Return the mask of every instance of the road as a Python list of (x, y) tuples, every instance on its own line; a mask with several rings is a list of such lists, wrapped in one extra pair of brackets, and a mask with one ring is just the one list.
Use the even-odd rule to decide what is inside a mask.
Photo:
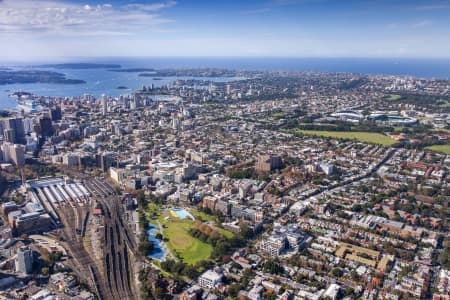
[[(384, 158), (373, 167), (363, 174), (350, 180), (346, 180), (339, 183), (333, 186), (327, 187), (326, 189), (313, 191), (303, 197), (300, 201), (304, 201), (309, 198), (315, 196), (319, 195), (328, 191), (336, 189), (353, 183), (358, 182), (371, 176), (376, 172), (388, 161), (397, 153), (397, 149), (391, 149), (388, 153)], [(257, 272), (258, 275), (265, 276), (269, 278), (275, 277), (281, 282), (290, 286), (301, 289), (302, 285), (282, 276), (275, 276), (261, 272)], [(280, 218), (288, 214), (289, 214), (290, 210), (287, 210), (284, 214), (280, 215)], [(341, 284), (345, 284), (346, 286), (350, 286), (348, 283), (340, 282)], [(246, 247), (242, 247), (236, 251), (241, 251)], [(249, 242), (253, 243), (254, 239)]]
[(376, 172), (390, 159), (397, 153), (397, 149), (393, 149), (388, 152), (388, 153), (382, 160), (373, 167), (365, 172), (365, 173), (358, 176), (354, 178), (346, 180), (343, 181), (331, 186), (329, 186), (323, 189), (318, 189), (311, 192), (305, 195), (303, 195), (302, 199), (299, 201), (304, 201), (309, 198), (319, 195), (328, 191), (331, 191), (344, 186), (354, 183), (358, 182), (371, 176)]

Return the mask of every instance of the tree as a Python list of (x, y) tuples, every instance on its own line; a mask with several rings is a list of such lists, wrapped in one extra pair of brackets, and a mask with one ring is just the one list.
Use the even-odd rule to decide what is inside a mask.
[(263, 298), (266, 300), (273, 300), (277, 299), (277, 295), (274, 292), (270, 291), (265, 291), (263, 294)]
[(284, 268), (277, 262), (271, 259), (270, 259), (266, 261), (266, 262), (263, 266), (263, 270), (272, 274), (274, 274), (278, 275), (283, 273), (284, 272)]
[(60, 251), (54, 251), (56, 252), (51, 252), (49, 256), (49, 260), (51, 264), (53, 264), (61, 259), (62, 255), (62, 252)]
[(333, 268), (331, 272), (333, 276), (337, 277), (341, 277), (343, 275), (343, 271), (339, 268)]

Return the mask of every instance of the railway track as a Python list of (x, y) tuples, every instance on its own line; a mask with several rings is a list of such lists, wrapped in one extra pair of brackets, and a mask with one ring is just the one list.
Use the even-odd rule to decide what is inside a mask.
[[(136, 242), (121, 218), (124, 212), (120, 202), (120, 198), (109, 184), (99, 179), (88, 178), (80, 174), (79, 178), (85, 178), (81, 181), (90, 193), (90, 198), (84, 198), (82, 202), (71, 205), (60, 205), (56, 210), (63, 225), (61, 231), (67, 245), (67, 249), (74, 259), (76, 270), (80, 277), (92, 286), (99, 299), (115, 300), (138, 299), (132, 280), (133, 276), (133, 261), (139, 258)], [(94, 200), (102, 204), (104, 212), (104, 228), (101, 232), (104, 238), (102, 259), (96, 259), (90, 248), (83, 244), (83, 237), (88, 235), (90, 211), (94, 206)]]
[(112, 299), (111, 291), (105, 284), (103, 276), (102, 268), (99, 268), (95, 261), (84, 247), (82, 237), (79, 233), (81, 233), (81, 229), (86, 221), (86, 216), (90, 210), (87, 206), (81, 207), (76, 207), (66, 206), (60, 208), (59, 211), (61, 219), (64, 225), (63, 230), (63, 235), (65, 238), (67, 247), (73, 258), (77, 264), (76, 269), (80, 277), (85, 279), (88, 282), (92, 281), (92, 286), (96, 292), (99, 299)]
[(84, 183), (91, 192), (102, 205), (104, 212), (104, 253), (103, 266), (105, 273), (106, 284), (112, 293), (112, 299), (137, 299), (131, 283), (132, 271), (131, 263), (129, 257), (136, 252), (136, 248), (135, 244), (128, 234), (128, 230), (124, 225), (121, 219), (120, 200), (113, 190), (108, 184), (96, 179)]

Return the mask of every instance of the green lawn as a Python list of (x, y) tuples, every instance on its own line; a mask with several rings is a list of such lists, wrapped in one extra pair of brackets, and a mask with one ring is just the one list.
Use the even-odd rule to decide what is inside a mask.
[(365, 132), (351, 132), (329, 131), (305, 130), (296, 130), (295, 133), (299, 134), (315, 136), (324, 137), (343, 139), (357, 140), (363, 142), (377, 144), (385, 146), (395, 145), (396, 141), (385, 135), (379, 133)]
[(386, 98), (386, 100), (391, 101), (397, 101), (402, 98), (402, 96), (394, 94)]
[(274, 112), (276, 113), (272, 113), (271, 116), (275, 118), (280, 118), (284, 117), (285, 114), (282, 112)]
[[(194, 209), (191, 209), (189, 212), (197, 219), (201, 221), (211, 222), (212, 221), (216, 223), (217, 225), (217, 221), (216, 217)], [(233, 233), (229, 231), (219, 227), (215, 226), (215, 229), (216, 227), (218, 233), (226, 237), (227, 238), (231, 238), (235, 235)]]
[(163, 220), (168, 214), (165, 213), (159, 217), (161, 224), (165, 226), (163, 236), (169, 240), (168, 245), (172, 252), (181, 258), (182, 261), (192, 265), (202, 260), (208, 259), (212, 252), (212, 246), (192, 237), (189, 233), (189, 230), (194, 222), (189, 219), (179, 220), (173, 219)]
[(234, 235), (233, 233), (229, 231), (222, 228), (216, 227), (218, 233), (224, 236), (229, 239), (233, 237)]
[(450, 145), (435, 145), (427, 147), (426, 148), (426, 149), (431, 151), (440, 152), (446, 154), (450, 154)]
[[(212, 252), (212, 246), (193, 237), (188, 233), (194, 222), (194, 221), (188, 218), (182, 220), (171, 217), (168, 211), (161, 210), (161, 207), (152, 203), (149, 203), (146, 211), (146, 215), (149, 221), (158, 227), (158, 220), (164, 228), (162, 233), (164, 237), (168, 239), (167, 246), (170, 248), (171, 252), (179, 258), (185, 263), (193, 265), (198, 262), (209, 258)], [(209, 222), (215, 222), (215, 217), (204, 213), (194, 209), (190, 209), (189, 212), (198, 220)], [(233, 237), (233, 233), (221, 228), (217, 227), (216, 228), (218, 232), (228, 238)], [(164, 218), (169, 217), (167, 220)]]
[(149, 222), (155, 225), (157, 224), (157, 220), (160, 214), (161, 214), (161, 210), (159, 206), (155, 204), (151, 203), (149, 203), (145, 212), (145, 214)]
[(439, 107), (444, 108), (449, 108), (450, 106), (450, 102), (446, 100), (442, 99), (440, 99), (436, 102), (439, 104)]
[(193, 210), (193, 209), (189, 211), (194, 217), (199, 219), (203, 221), (214, 221), (215, 217), (211, 215), (205, 213), (197, 210)]

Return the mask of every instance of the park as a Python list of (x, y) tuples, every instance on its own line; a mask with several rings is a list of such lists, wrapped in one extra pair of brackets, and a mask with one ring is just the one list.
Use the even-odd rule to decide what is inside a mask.
[[(213, 250), (213, 246), (192, 236), (190, 230), (197, 224), (214, 224), (214, 217), (193, 209), (188, 210), (184, 209), (163, 209), (156, 205), (150, 205), (147, 209), (147, 216), (151, 224), (158, 228), (158, 232), (162, 235), (163, 239), (159, 244), (165, 244), (167, 247), (164, 259), (176, 259), (190, 265), (194, 265), (198, 262), (209, 259)], [(213, 226), (218, 233), (228, 238), (233, 237), (232, 233), (224, 229)], [(153, 257), (150, 254), (150, 257), (159, 259), (162, 257)]]

